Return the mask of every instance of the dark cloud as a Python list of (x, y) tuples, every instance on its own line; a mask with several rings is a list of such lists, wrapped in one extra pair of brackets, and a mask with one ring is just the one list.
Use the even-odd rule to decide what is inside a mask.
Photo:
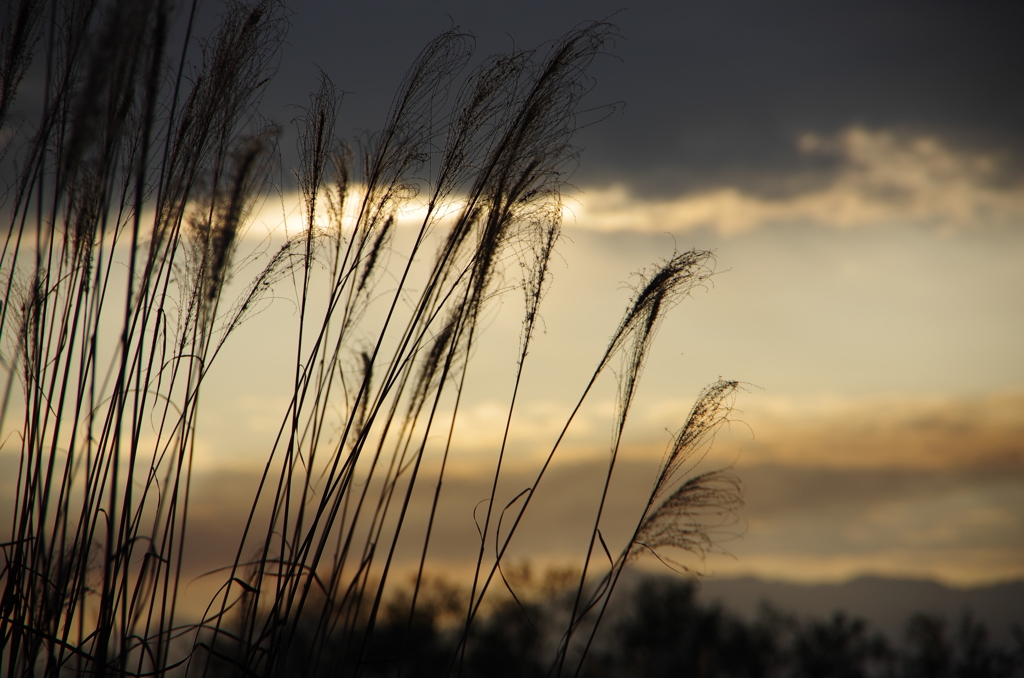
[[(1011, 4), (935, 3), (927, 7), (906, 3), (870, 2), (815, 3), (790, 2), (766, 4), (749, 1), (715, 3), (645, 3), (613, 15), (623, 37), (612, 51), (617, 58), (601, 59), (592, 70), (597, 84), (589, 103), (625, 102), (613, 116), (578, 136), (585, 149), (577, 183), (625, 182), (639, 194), (678, 194), (729, 183), (764, 196), (792, 195), (828, 182), (837, 159), (799, 154), (795, 142), (806, 131), (829, 136), (853, 125), (937, 136), (960, 147), (1007, 152), (1017, 164), (1024, 144), (1024, 92), (1016, 85), (1024, 59), (1024, 41), (1019, 40)], [(312, 2), (297, 7), (275, 95), (280, 101), (302, 101), (315, 84), (314, 62), (351, 94), (346, 98), (342, 129), (378, 127), (401, 74), (426, 40), (454, 23), (477, 35), (480, 53), (508, 50), (513, 44), (529, 48), (557, 36), (581, 20), (611, 16), (619, 7), (613, 3), (520, 3), (507, 7), (461, 2), (419, 3), (399, 2), (361, 7)], [(1006, 171), (1018, 174), (1011, 161)]]
[(810, 163), (795, 152), (795, 137), (808, 130), (828, 135), (851, 125), (916, 130), (948, 136), (961, 142), (997, 146), (1021, 144), (1023, 96), (1010, 85), (1024, 60), (1024, 50), (998, 7), (979, 9), (964, 3), (935, 5), (926, 12), (907, 3), (783, 3), (681, 3), (660, 21), (649, 15), (638, 28), (646, 34), (626, 45), (627, 62), (615, 72), (610, 87), (626, 89), (627, 111), (610, 122), (608, 133), (592, 146), (601, 163), (630, 177), (636, 175), (658, 192), (732, 182), (767, 193), (799, 189), (828, 173), (828, 163)]
[[(478, 56), (544, 44), (583, 21), (608, 18), (620, 27), (621, 40), (590, 69), (595, 87), (586, 105), (620, 104), (609, 118), (580, 132), (577, 141), (584, 151), (574, 182), (581, 185), (623, 183), (639, 196), (674, 196), (726, 185), (764, 197), (785, 197), (820, 188), (833, 180), (843, 158), (799, 152), (796, 141), (804, 133), (833, 136), (852, 126), (937, 137), (957, 150), (991, 152), (1005, 156), (996, 182), (1014, 186), (1024, 174), (1024, 90), (1017, 85), (1024, 62), (1024, 43), (1017, 34), (1016, 7), (1011, 3), (938, 2), (927, 5), (881, 1), (824, 3), (792, 1), (767, 4), (749, 0), (709, 3), (648, 2), (626, 9), (614, 0), (579, 3), (524, 2), (500, 5), (451, 0), (437, 2), (339, 3), (323, 1), (292, 3), (290, 25), (277, 76), (268, 86), (261, 113), (286, 128), (282, 141), (286, 181), (295, 162), (294, 133), (288, 127), (319, 83), (320, 68), (346, 93), (338, 130), (344, 136), (381, 127), (400, 78), (429, 39), (454, 25), (477, 36)], [(43, 72), (40, 59), (24, 84), (12, 120), (30, 120)], [(221, 8), (209, 2), (200, 16), (198, 34), (209, 34)]]

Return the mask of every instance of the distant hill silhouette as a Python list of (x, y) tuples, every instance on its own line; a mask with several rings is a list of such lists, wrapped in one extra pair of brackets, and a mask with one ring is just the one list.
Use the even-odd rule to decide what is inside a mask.
[(897, 643), (903, 640), (906, 620), (915, 613), (924, 613), (941, 617), (955, 625), (966, 612), (989, 627), (993, 641), (1001, 646), (1011, 643), (1010, 629), (1013, 624), (1024, 625), (1024, 580), (970, 588), (954, 588), (932, 581), (888, 578), (865, 576), (840, 584), (812, 585), (763, 580), (753, 577), (731, 578), (709, 578), (702, 581), (696, 597), (702, 603), (716, 603), (748, 620), (755, 617), (762, 601), (767, 601), (780, 610), (797, 614), (802, 618), (826, 619), (837, 611), (862, 618)]

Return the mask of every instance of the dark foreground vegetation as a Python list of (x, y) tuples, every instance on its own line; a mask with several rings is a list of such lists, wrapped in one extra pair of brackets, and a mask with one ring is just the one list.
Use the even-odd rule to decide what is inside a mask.
[[(344, 143), (337, 138), (345, 73), (311, 73), (309, 102), (288, 128), (261, 116), (260, 103), (286, 40), (289, 10), (279, 0), (226, 1), (213, 21), (203, 3), (162, 0), (11, 0), (6, 3), (0, 70), (0, 217), (0, 365), (5, 379), (0, 407), (0, 441), (18, 468), (7, 482), (0, 548), (0, 676), (296, 675), (378, 673), (388, 657), (415, 654), (405, 671), (531, 672), (537, 633), (516, 611), (493, 602), (507, 589), (506, 556), (578, 413), (602, 383), (617, 387), (617, 410), (608, 416), (607, 475), (585, 509), (592, 512), (567, 606), (549, 622), (560, 627), (544, 671), (574, 674), (628, 562), (672, 548), (699, 559), (740, 503), (738, 480), (727, 470), (693, 471), (727, 417), (738, 383), (722, 380), (704, 388), (672, 439), (624, 536), (606, 538), (602, 519), (640, 379), (662, 317), (714, 272), (712, 252), (673, 252), (634, 279), (634, 294), (616, 326), (594, 331), (609, 337), (526, 487), (506, 487), (506, 454), (522, 380), (541, 379), (528, 361), (562, 223), (561, 191), (576, 161), (573, 132), (608, 111), (584, 101), (592, 86), (586, 69), (613, 44), (615, 27), (601, 21), (582, 24), (546, 46), (473, 60), (473, 37), (453, 28), (428, 43), (407, 73), (379, 130)], [(250, 508), (229, 560), (203, 578), (219, 587), (198, 619), (183, 613), (194, 549), (194, 464), (204, 462), (203, 431), (218, 409), (209, 396), (217, 362), (243, 340), (263, 347), (253, 373), (277, 364), (288, 377), (276, 430), (252, 454), (263, 475), (252, 495), (237, 499)], [(470, 586), (457, 605), (435, 601), (425, 585), (449, 455), (464, 434), (459, 416), (489, 309), (501, 294), (520, 300), (519, 345), (510, 351), (505, 417), (491, 448), (489, 494), (463, 510), (479, 531)], [(250, 237), (259, 205), (290, 191), (296, 194), (303, 225)], [(283, 298), (293, 311), (288, 341), (270, 347), (246, 330), (246, 321)], [(401, 556), (418, 572), (402, 606), (390, 595)], [(279, 144), (294, 140), (297, 164), (283, 168)]]
[[(802, 620), (764, 604), (757, 618), (747, 621), (714, 605), (699, 604), (692, 581), (666, 577), (646, 577), (623, 588), (578, 675), (593, 678), (637, 676), (683, 676), (697, 678), (1010, 678), (1024, 675), (1024, 635), (1019, 626), (1013, 629), (1014, 647), (991, 644), (986, 626), (967, 615), (956, 621), (918, 613), (906, 621), (903, 638), (887, 638), (871, 629), (865, 621), (838, 612), (828, 620)], [(421, 587), (422, 602), (413, 618), (408, 615), (409, 593), (398, 593), (377, 618), (377, 631), (364, 654), (361, 676), (443, 677), (451, 672), (474, 677), (541, 677), (551, 675), (563, 619), (572, 611), (572, 592), (557, 587), (568, 580), (563, 572), (540, 584), (518, 580), (519, 600), (507, 598), (491, 607), (475, 626), (467, 643), (459, 643), (458, 612), (465, 604), (465, 591), (436, 579)], [(294, 676), (355, 675), (352, 647), (361, 641), (342, 635), (330, 639), (324, 648), (303, 647), (294, 659)], [(230, 663), (217, 664), (217, 675), (236, 675)], [(315, 665), (305, 662), (308, 651), (318, 656)]]

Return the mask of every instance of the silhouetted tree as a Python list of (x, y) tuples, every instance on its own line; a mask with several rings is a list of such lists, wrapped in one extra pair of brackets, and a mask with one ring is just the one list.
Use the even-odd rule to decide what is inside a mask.
[(695, 600), (695, 588), (692, 583), (669, 580), (649, 579), (642, 582), (629, 598), (629, 610), (614, 630), (613, 640), (602, 656), (588, 663), (588, 675), (645, 676), (767, 676), (779, 657), (775, 629), (761, 624), (747, 624), (727, 614), (719, 606), (699, 606)]
[(806, 624), (794, 642), (794, 675), (803, 678), (862, 678), (887, 672), (891, 665), (892, 651), (884, 638), (877, 634), (869, 635), (866, 624), (862, 619), (850, 618), (838, 611), (829, 621), (817, 621)]

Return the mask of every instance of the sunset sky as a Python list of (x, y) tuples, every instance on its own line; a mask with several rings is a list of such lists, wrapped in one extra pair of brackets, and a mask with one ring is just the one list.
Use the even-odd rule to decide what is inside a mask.
[[(615, 46), (595, 61), (577, 143), (581, 156), (565, 199), (565, 236), (553, 264), (553, 286), (542, 307), (543, 331), (530, 355), (514, 431), (508, 488), (525, 485), (579, 394), (631, 296), (632, 274), (689, 247), (714, 250), (717, 275), (674, 309), (658, 334), (627, 436), (607, 521), (607, 535), (621, 534), (652, 484), (658, 461), (703, 386), (721, 377), (744, 382), (733, 419), (700, 469), (734, 465), (746, 488), (742, 521), (719, 554), (685, 564), (712, 575), (746, 574), (808, 582), (835, 581), (862, 574), (934, 578), (950, 584), (971, 585), (1024, 577), (1024, 89), (1020, 87), (1024, 48), (1010, 5), (957, 2), (644, 2), (624, 10), (619, 2), (522, 2), (501, 4), (444, 1), (372, 3), (296, 2), (278, 72), (265, 93), (261, 113), (282, 126), (283, 173), (295, 164), (293, 120), (318, 84), (318, 67), (345, 93), (337, 133), (342, 138), (379, 127), (405, 70), (428, 40), (454, 24), (477, 36), (477, 56), (541, 45), (588, 19), (608, 19), (619, 28)], [(253, 319), (221, 363), (207, 398), (214, 411), (200, 420), (193, 536), (215, 566), (228, 520), (248, 507), (241, 497), (256, 477), (288, 401), (289, 365), (270, 365), (295, 306), (282, 302)], [(520, 293), (513, 290), (493, 305), (475, 364), (446, 492), (450, 495), (434, 544), (440, 560), (456, 567), (474, 547), (473, 512), (503, 423), (521, 325)], [(556, 561), (582, 557), (590, 530), (592, 491), (608, 454), (615, 383), (610, 374), (575, 427), (515, 556)], [(250, 232), (255, 236), (277, 230), (294, 201), (286, 181), (283, 197), (267, 200)]]
[[(351, 6), (297, 3), (279, 74), (264, 100), (266, 115), (285, 124), (316, 83), (315, 64), (346, 92), (338, 134), (373, 129), (384, 117), (394, 88), (424, 42), (453, 23), (477, 36), (479, 54), (542, 44), (585, 19), (612, 17), (622, 37), (592, 68), (591, 107), (617, 102), (608, 118), (579, 132), (580, 162), (566, 206), (566, 233), (543, 312), (545, 327), (527, 367), (528, 390), (517, 427), (523, 464), (541, 454), (601, 352), (629, 297), (630, 274), (678, 250), (697, 247), (716, 251), (718, 276), (678, 307), (662, 329), (647, 372), (625, 459), (637, 465), (635, 488), (620, 487), (622, 507), (649, 489), (653, 466), (702, 386), (721, 376), (749, 384), (737, 402), (736, 424), (720, 438), (707, 468), (734, 463), (746, 486), (745, 533), (707, 561), (705, 570), (820, 582), (866, 573), (929, 577), (963, 585), (1024, 576), (1024, 261), (1024, 91), (1016, 86), (1024, 54), (1004, 5), (888, 3), (647, 3), (624, 10), (614, 3), (532, 3), (507, 6), (436, 2)], [(475, 371), (481, 382), (460, 420), (464, 433), (456, 472), (471, 478), (508, 395), (509, 376), (519, 329), (518, 296), (510, 294), (493, 315)], [(258, 431), (274, 425), (282, 403), (241, 367), (223, 393), (226, 410)], [(569, 457), (580, 473), (607, 456), (612, 381), (604, 403), (587, 414)], [(247, 455), (237, 430), (208, 432), (209, 445)], [(536, 534), (537, 555), (567, 558), (565, 538)], [(473, 522), (455, 509), (450, 521), (472, 534)], [(273, 333), (271, 320), (248, 331)], [(559, 490), (572, 496), (569, 476)], [(282, 141), (287, 166), (291, 143)]]

